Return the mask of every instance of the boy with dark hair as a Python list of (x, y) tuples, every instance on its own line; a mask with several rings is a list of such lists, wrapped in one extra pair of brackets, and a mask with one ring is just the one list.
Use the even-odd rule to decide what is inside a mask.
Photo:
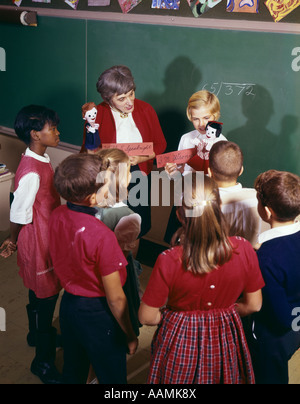
[(64, 345), (64, 367), (63, 372), (64, 382), (73, 384), (86, 383), (90, 363), (100, 384), (126, 383), (126, 352), (133, 354), (137, 350), (138, 341), (131, 325), (127, 300), (123, 290), (127, 275), (126, 270), (127, 262), (114, 234), (108, 227), (95, 217), (97, 211), (93, 206), (103, 202), (109, 184), (102, 175), (109, 163), (103, 160), (100, 156), (91, 154), (70, 155), (56, 168), (54, 180), (55, 185), (62, 197), (67, 200), (67, 204), (56, 209), (51, 216), (49, 224), (50, 230), (50, 249), (55, 271), (65, 289), (60, 308), (60, 323)]
[(257, 384), (288, 384), (288, 361), (300, 346), (300, 333), (296, 317), (300, 310), (300, 273), (299, 269), (300, 255), (300, 224), (296, 219), (300, 212), (300, 177), (292, 173), (270, 170), (259, 175), (256, 180), (255, 185), (258, 201), (258, 211), (263, 220), (270, 224), (271, 228), (259, 236), (260, 247), (257, 252), (260, 266), (265, 282), (265, 286), (263, 290), (263, 303), (262, 310), (253, 317), (253, 337), (250, 343), (252, 357), (256, 380)]
[(55, 112), (43, 106), (30, 105), (21, 109), (15, 120), (15, 131), (18, 136), (28, 147), (22, 157), (15, 176), (15, 191), (10, 213), (10, 236), (2, 245), (1, 257), (8, 258), (18, 248), (18, 264), (24, 284), (29, 290), (29, 303), (26, 307), (29, 321), (29, 333), (27, 337), (28, 344), (36, 347), (36, 355), (31, 365), (31, 371), (47, 384), (55, 384), (60, 382), (60, 376), (54, 364), (56, 347), (56, 330), (52, 325), (54, 311), (61, 286), (54, 272), (49, 252), (48, 239), (48, 222), (51, 212), (60, 205), (60, 198), (53, 184), (53, 171), (49, 157), (45, 152), (48, 147), (56, 147), (59, 142), (59, 132), (57, 128), (59, 118)]

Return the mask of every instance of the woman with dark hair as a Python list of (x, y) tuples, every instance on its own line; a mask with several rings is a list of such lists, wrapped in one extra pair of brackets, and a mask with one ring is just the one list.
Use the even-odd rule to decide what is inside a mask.
[[(102, 143), (134, 143), (153, 142), (153, 153), (147, 156), (143, 155), (130, 156), (132, 171), (139, 170), (145, 175), (149, 175), (152, 169), (155, 155), (163, 153), (166, 147), (166, 141), (163, 133), (156, 113), (151, 105), (134, 97), (136, 88), (132, 74), (129, 68), (125, 66), (113, 66), (102, 73), (97, 82), (97, 90), (104, 101), (97, 106), (97, 117), (96, 121), (99, 125), (99, 135)], [(130, 206), (133, 210), (141, 215), (142, 219), (142, 227), (140, 237), (150, 231), (151, 223), (150, 194), (150, 178), (148, 181), (148, 201), (147, 206)], [(135, 184), (130, 184), (129, 189), (129, 193), (131, 187)], [(85, 151), (83, 146), (81, 151)]]

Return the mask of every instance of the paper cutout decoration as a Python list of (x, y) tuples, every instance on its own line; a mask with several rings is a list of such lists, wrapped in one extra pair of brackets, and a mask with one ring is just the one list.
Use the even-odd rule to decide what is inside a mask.
[(167, 153), (161, 154), (156, 156), (157, 168), (159, 168), (163, 167), (168, 163), (184, 164), (188, 162), (197, 152), (197, 150), (195, 146), (194, 148), (186, 149)]
[(32, 0), (33, 2), (42, 3), (46, 3), (50, 4), (51, 2), (51, 0)]
[(194, 17), (198, 17), (208, 11), (215, 6), (221, 2), (223, 0), (187, 0), (188, 3), (191, 9), (194, 16)]
[(13, 3), (17, 6), (19, 7), (21, 5), (22, 1), (23, 0), (13, 0)]
[(180, 0), (152, 0), (152, 4), (151, 8), (164, 9), (170, 9), (179, 10), (180, 2)]
[(300, 0), (266, 0), (265, 4), (275, 22), (279, 21), (290, 13), (296, 8), (300, 5)]
[(146, 155), (148, 156), (153, 154), (153, 143), (151, 142), (144, 142), (142, 143), (102, 143), (102, 149), (117, 148), (124, 151), (128, 156)]
[(67, 4), (74, 9), (78, 9), (77, 8), (79, 1), (80, 0), (64, 0), (66, 4)]
[(110, 4), (110, 0), (88, 0), (88, 6), (109, 6)]
[(251, 13), (258, 13), (259, 11), (259, 0), (227, 0), (227, 4), (226, 9), (227, 12), (232, 12)]
[(118, 1), (123, 13), (128, 13), (130, 11), (139, 4), (142, 0), (118, 0)]

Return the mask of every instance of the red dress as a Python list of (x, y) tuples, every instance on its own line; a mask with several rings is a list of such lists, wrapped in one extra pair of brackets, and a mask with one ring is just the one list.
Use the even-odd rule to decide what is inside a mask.
[(40, 179), (40, 185), (34, 202), (32, 222), (23, 226), (18, 237), (18, 265), (20, 269), (19, 273), (23, 280), (25, 286), (34, 292), (38, 298), (47, 298), (56, 295), (62, 289), (57, 277), (54, 273), (49, 251), (48, 224), (50, 216), (53, 210), (60, 205), (60, 197), (54, 187), (53, 180), (53, 170), (51, 164), (39, 161), (29, 156), (22, 155), (21, 161), (16, 172), (15, 183), (15, 188), (17, 189), (20, 179), (27, 174), (33, 172), (38, 174)]
[(230, 261), (208, 274), (196, 275), (189, 271), (185, 271), (181, 263), (182, 247), (176, 247), (166, 251), (159, 256), (152, 273), (143, 298), (143, 302), (152, 307), (161, 307), (167, 304), (160, 323), (152, 341), (151, 365), (148, 379), (148, 383), (179, 384), (207, 383), (215, 384), (222, 383), (227, 384), (254, 383), (254, 378), (251, 360), (240, 317), (236, 311), (234, 304), (243, 292), (251, 293), (263, 288), (264, 282), (258, 264), (257, 256), (250, 243), (244, 239), (236, 237), (230, 237), (234, 247), (233, 255)]

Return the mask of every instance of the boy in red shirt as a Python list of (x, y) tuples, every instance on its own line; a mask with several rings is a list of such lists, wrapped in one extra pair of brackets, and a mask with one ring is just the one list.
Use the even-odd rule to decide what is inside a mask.
[(126, 268), (127, 262), (114, 234), (110, 229), (95, 217), (97, 210), (93, 207), (103, 200), (107, 186), (97, 175), (106, 168), (101, 156), (90, 154), (69, 155), (56, 169), (54, 179), (55, 186), (62, 197), (67, 200), (67, 204), (56, 209), (50, 219), (50, 250), (54, 265), (54, 269), (65, 290), (60, 307), (60, 323), (64, 346), (64, 365), (63, 374), (64, 382), (73, 384), (86, 383), (90, 363), (100, 384), (126, 383), (126, 352), (133, 355), (137, 348), (138, 342), (130, 321), (127, 299), (122, 288), (126, 280)]

